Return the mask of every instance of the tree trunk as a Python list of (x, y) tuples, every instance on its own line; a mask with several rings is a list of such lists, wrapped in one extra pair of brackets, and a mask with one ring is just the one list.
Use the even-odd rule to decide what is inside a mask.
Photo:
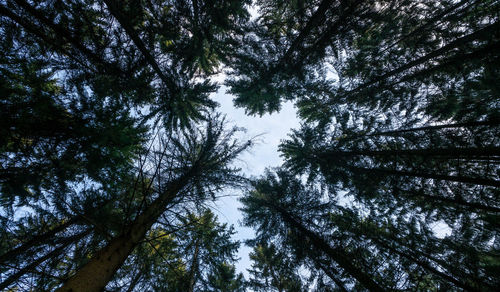
[(127, 20), (126, 16), (121, 13), (120, 7), (124, 4), (114, 0), (104, 0), (110, 12), (118, 21), (127, 34), (141, 53), (149, 65), (151, 66), (158, 76), (167, 86), (169, 90), (174, 90), (176, 87), (174, 83), (161, 69), (155, 59), (145, 45), (135, 30), (132, 26)]
[[(386, 87), (391, 88), (403, 82), (418, 78), (424, 76), (432, 74), (434, 72), (439, 72), (448, 67), (462, 68), (464, 64), (468, 61), (474, 60), (478, 61), (482, 61), (489, 56), (494, 56), (494, 52), (500, 50), (500, 43), (497, 41), (492, 41), (485, 46), (469, 52), (462, 54), (458, 54), (448, 58), (440, 60), (441, 61), (439, 64), (429, 67), (423, 69), (402, 77), (402, 78), (393, 82), (388, 85), (385, 85)], [(500, 23), (495, 27), (500, 30)]]
[(345, 287), (343, 283), (334, 275), (329, 267), (325, 266), (325, 264), (321, 263), (319, 259), (313, 258), (313, 260), (320, 269), (335, 283), (339, 290), (343, 292), (347, 292), (348, 291)]
[(193, 292), (194, 291), (194, 287), (196, 283), (196, 274), (198, 270), (198, 263), (199, 251), (200, 247), (199, 244), (199, 239), (197, 239), (195, 243), (195, 249), (190, 269), (188, 281), (189, 281), (188, 285), (188, 290), (189, 292)]
[(441, 180), (457, 182), (478, 185), (491, 186), (496, 187), (500, 187), (500, 181), (488, 179), (467, 177), (458, 175), (459, 176), (446, 175), (434, 174), (412, 171), (403, 171), (386, 169), (378, 168), (367, 168), (351, 166), (348, 166), (349, 169), (370, 174), (371, 173), (380, 174), (390, 176), (398, 176), (415, 177), (427, 179)]
[(177, 180), (173, 181), (164, 193), (160, 196), (141, 214), (136, 219), (131, 225), (127, 232), (112, 240), (103, 248), (86, 264), (60, 288), (55, 291), (61, 292), (93, 292), (102, 291), (133, 250), (144, 238), (147, 232), (161, 215), (168, 204), (175, 198), (177, 194), (188, 182), (192, 172), (188, 172)]
[(270, 207), (279, 213), (287, 224), (299, 232), (303, 236), (309, 240), (313, 247), (321, 251), (340, 266), (344, 270), (358, 281), (364, 286), (371, 291), (386, 291), (374, 281), (370, 275), (365, 273), (362, 269), (358, 268), (349, 257), (349, 256), (338, 250), (333, 248), (321, 237), (308, 229), (295, 219), (284, 209), (265, 199), (264, 204)]
[(490, 212), (500, 212), (500, 207), (491, 206), (473, 202), (466, 201), (462, 199), (453, 198), (440, 196), (430, 195), (425, 193), (421, 190), (415, 190), (415, 192), (398, 188), (397, 189), (399, 192), (406, 193), (408, 197), (421, 197), (427, 200), (442, 202), (450, 203), (454, 205), (465, 207), (469, 211), (473, 212), (477, 212), (478, 210)]
[(376, 78), (365, 83), (346, 93), (351, 94), (357, 92), (379, 82), (380, 82), (411, 68), (420, 65), (453, 49), (460, 46), (474, 41), (483, 38), (490, 38), (492, 33), (498, 31), (500, 25), (499, 21), (474, 32), (459, 38), (447, 44), (442, 47), (431, 52), (426, 55), (412, 61), (398, 68), (381, 75)]
[(355, 156), (415, 156), (426, 157), (435, 156), (444, 157), (448, 159), (463, 158), (469, 158), (473, 159), (486, 157), (487, 159), (496, 160), (500, 159), (500, 147), (469, 148), (451, 148), (412, 149), (390, 150), (354, 150), (350, 151), (334, 150), (326, 150), (318, 155), (320, 159), (331, 160), (330, 157)]
[(334, 37), (338, 34), (340, 29), (349, 22), (348, 17), (352, 18), (356, 8), (365, 1), (359, 0), (355, 0), (353, 1), (340, 1), (344, 2), (339, 5), (339, 10), (341, 10), (344, 4), (348, 5), (346, 10), (341, 12), (337, 21), (327, 27), (325, 32), (310, 46), (301, 52), (301, 56), (293, 61), (297, 64), (293, 66), (293, 70), (300, 70), (304, 63), (315, 63), (315, 60), (311, 61), (309, 58), (313, 52), (323, 52), (328, 45), (331, 45), (332, 41), (332, 37)]
[[(403, 41), (422, 31), (424, 31), (428, 26), (432, 24), (436, 24), (436, 21), (441, 21), (448, 18), (450, 16), (445, 16), (448, 14), (459, 8), (465, 4), (469, 4), (463, 9), (466, 10), (474, 4), (476, 4), (477, 1), (463, 0), (459, 2), (429, 19), (428, 19), (424, 25), (420, 26), (414, 30), (407, 34), (403, 36), (399, 39), (390, 45), (385, 48), (379, 53), (382, 54), (391, 49), (398, 44)], [(450, 15), (455, 17), (455, 14)]]
[(136, 286), (142, 276), (142, 274), (139, 270), (136, 275), (132, 280), (128, 288), (127, 287), (127, 292), (132, 292)]
[(299, 34), (294, 40), (284, 55), (279, 64), (288, 64), (291, 58), (292, 54), (296, 52), (303, 44), (304, 39), (309, 36), (312, 30), (319, 25), (323, 23), (326, 17), (326, 13), (331, 7), (334, 2), (333, 0), (323, 0), (318, 7), (314, 13), (310, 18), (305, 27), (301, 30)]
[(500, 119), (492, 119), (492, 120), (473, 122), (469, 122), (450, 124), (430, 126), (424, 126), (415, 128), (396, 130), (379, 132), (363, 135), (367, 137), (378, 136), (396, 136), (400, 134), (412, 132), (425, 131), (430, 131), (443, 129), (454, 128), (464, 128), (482, 126), (496, 126), (500, 124)]
[(377, 239), (373, 239), (376, 243), (400, 256), (405, 258), (415, 263), (426, 270), (446, 280), (467, 291), (482, 291), (458, 280), (454, 277), (443, 272), (432, 266), (432, 265), (413, 256), (411, 251), (402, 252), (381, 241)]

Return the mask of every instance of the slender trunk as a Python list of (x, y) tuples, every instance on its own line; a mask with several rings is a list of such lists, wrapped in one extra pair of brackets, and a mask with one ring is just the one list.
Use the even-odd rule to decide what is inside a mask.
[[(89, 49), (85, 46), (74, 36), (65, 28), (55, 23), (51, 19), (47, 18), (44, 12), (38, 10), (32, 6), (24, 0), (15, 0), (15, 2), (43, 24), (52, 29), (57, 35), (60, 39), (65, 40), (71, 44), (72, 46), (85, 55), (95, 64), (101, 65), (101, 69), (108, 72), (120, 74), (124, 72), (114, 64), (112, 64), (106, 61), (100, 56)], [(51, 42), (53, 44), (55, 43)]]
[(63, 231), (72, 225), (81, 220), (81, 217), (77, 215), (71, 218), (64, 223), (61, 224), (42, 234), (39, 234), (31, 238), (31, 239), (17, 247), (5, 253), (0, 256), (0, 263), (11, 261), (15, 259), (19, 256), (24, 253), (32, 247), (36, 245), (40, 245), (49, 242), (50, 240), (54, 240), (54, 235), (59, 232)]
[[(349, 23), (349, 17), (353, 18), (354, 13), (356, 8), (365, 1), (359, 0), (353, 1), (344, 1), (346, 2), (350, 2), (345, 11), (341, 11), (338, 19), (326, 29), (318, 39), (310, 46), (301, 52), (301, 56), (295, 60), (296, 64), (293, 68), (295, 70), (299, 70), (304, 63), (312, 63), (316, 61), (312, 61), (308, 58), (315, 52), (320, 52), (324, 51), (326, 47), (332, 43), (331, 39), (337, 35), (344, 24), (344, 26)], [(346, 3), (341, 3), (339, 9), (342, 9), (343, 4), (348, 4)], [(360, 14), (359, 12), (356, 14)]]
[(303, 43), (306, 37), (310, 35), (311, 31), (317, 26), (322, 24), (326, 18), (326, 13), (331, 7), (334, 2), (333, 0), (323, 0), (318, 7), (305, 26), (294, 40), (284, 55), (280, 63), (281, 64), (288, 64), (291, 58), (292, 54), (299, 50)]
[(287, 224), (299, 232), (303, 236), (308, 239), (314, 248), (319, 250), (322, 252), (339, 265), (344, 270), (358, 281), (364, 286), (371, 291), (386, 291), (373, 280), (371, 276), (355, 265), (350, 257), (341, 251), (333, 248), (320, 236), (306, 228), (284, 209), (267, 200), (263, 203), (279, 213)]
[[(332, 105), (338, 103), (336, 100), (340, 100), (347, 103), (347, 97), (352, 102), (361, 98), (366, 98), (366, 95), (374, 94), (372, 92), (381, 92), (385, 90), (389, 90), (393, 88), (397, 85), (410, 80), (420, 78), (435, 72), (441, 72), (443, 68), (452, 67), (459, 68), (463, 66), (464, 62), (476, 60), (477, 61), (483, 61), (488, 55), (492, 55), (500, 49), (500, 42), (492, 42), (483, 47), (467, 53), (455, 55), (441, 60), (439, 64), (416, 71), (399, 79), (392, 82), (388, 82), (387, 78), (394, 76), (392, 75), (384, 78), (380, 77), (375, 81), (371, 81), (364, 84), (360, 85), (354, 89), (345, 92), (337, 96), (335, 100), (330, 100), (327, 104)], [(375, 88), (369, 88), (376, 83), (380, 83)], [(500, 22), (490, 26), (496, 25), (496, 28), (500, 27)]]
[(292, 43), (283, 56), (277, 63), (276, 65), (271, 68), (261, 75), (260, 80), (266, 80), (270, 78), (274, 74), (281, 70), (281, 66), (289, 66), (293, 63), (298, 63), (296, 62), (292, 62), (292, 55), (296, 53), (302, 46), (304, 40), (311, 32), (314, 28), (323, 23), (325, 19), (326, 13), (330, 8), (334, 1), (332, 0), (323, 0), (318, 7), (311, 18), (308, 21), (306, 25), (300, 32), (298, 36), (294, 39)]
[[(485, 46), (475, 50), (462, 54), (455, 55), (446, 59), (442, 59), (440, 63), (434, 66), (428, 67), (424, 69), (416, 71), (413, 73), (405, 76), (400, 79), (385, 86), (391, 88), (403, 82), (418, 78), (424, 76), (429, 75), (434, 72), (441, 72), (444, 68), (448, 68), (452, 67), (457, 68), (462, 68), (466, 62), (471, 61), (482, 61), (489, 56), (494, 56), (494, 52), (500, 50), (500, 43), (497, 41), (489, 43)], [(500, 29), (500, 24), (497, 25), (497, 29)]]
[(436, 196), (427, 194), (423, 191), (417, 191), (414, 193), (410, 191), (402, 189), (397, 189), (403, 193), (407, 193), (409, 197), (421, 197), (427, 200), (442, 202), (450, 203), (454, 205), (463, 206), (461, 207), (466, 207), (468, 211), (475, 212), (479, 210), (491, 212), (500, 212), (500, 208), (498, 207), (485, 205), (478, 203), (466, 201), (462, 199), (452, 198), (440, 196)]
[(396, 176), (417, 177), (426, 179), (441, 180), (457, 182), (478, 185), (491, 186), (496, 187), (500, 187), (500, 181), (488, 179), (467, 177), (458, 175), (457, 176), (449, 175), (432, 174), (414, 171), (403, 171), (386, 169), (376, 168), (366, 168), (351, 166), (347, 167), (352, 170), (370, 174), (371, 173), (392, 176)]
[(120, 8), (123, 4), (117, 1), (113, 0), (104, 0), (110, 12), (118, 21), (127, 34), (141, 53), (147, 62), (153, 69), (159, 77), (167, 86), (170, 90), (174, 90), (176, 87), (173, 81), (168, 77), (165, 74), (161, 69), (155, 59), (145, 45), (135, 30), (129, 22), (126, 16), (121, 13)]
[(85, 291), (90, 292), (102, 290), (125, 261), (133, 250), (144, 238), (147, 232), (162, 214), (169, 203), (175, 198), (177, 194), (188, 182), (192, 172), (188, 172), (187, 174), (172, 182), (165, 192), (160, 196), (141, 214), (136, 219), (131, 225), (127, 232), (112, 240), (103, 248), (86, 264), (60, 288), (55, 291), (74, 292)]
[(189, 292), (193, 292), (194, 291), (194, 287), (196, 283), (196, 275), (198, 268), (198, 263), (199, 251), (200, 247), (199, 244), (199, 239), (197, 239), (195, 243), (195, 249), (190, 269), (188, 281), (189, 281), (188, 285), (188, 290)]
[(405, 258), (415, 263), (426, 270), (446, 280), (467, 291), (482, 291), (475, 288), (465, 283), (458, 280), (454, 277), (443, 272), (434, 267), (429, 263), (419, 259), (412, 255), (411, 251), (402, 252), (383, 242), (377, 239), (373, 239), (376, 243), (400, 256)]
[(329, 157), (369, 156), (415, 156), (426, 157), (435, 156), (444, 157), (448, 159), (461, 158), (479, 158), (483, 157), (494, 160), (500, 159), (500, 147), (469, 148), (457, 148), (452, 147), (448, 148), (419, 149), (387, 150), (357, 150), (347, 151), (335, 150), (320, 152), (318, 159), (332, 160)]
[[(472, 6), (476, 1), (470, 2), (470, 0), (463, 0), (445, 10), (431, 18), (427, 20), (425, 24), (415, 29), (409, 33), (403, 36), (395, 42), (385, 48), (379, 53), (382, 54), (391, 49), (398, 44), (405, 40), (422, 31), (425, 31), (426, 28), (437, 21), (441, 21), (448, 18), (450, 16), (445, 16), (448, 14), (459, 8), (465, 4), (468, 4), (465, 10)], [(455, 14), (450, 15), (454, 16)]]
[(136, 286), (142, 276), (142, 272), (141, 274), (140, 270), (132, 280), (127, 290), (127, 292), (132, 292)]
[[(461, 271), (461, 269), (454, 266), (450, 263), (438, 258), (411, 245), (405, 240), (401, 241), (396, 234), (395, 230), (388, 230), (386, 231), (371, 227), (371, 224), (365, 225), (358, 221), (356, 223), (351, 225), (355, 227), (355, 229), (350, 231), (363, 236), (357, 238), (363, 239), (363, 238), (371, 240), (376, 244), (390, 251), (415, 263), (430, 272), (440, 277), (453, 283), (457, 286), (469, 291), (483, 291), (482, 287), (491, 287), (487, 290), (494, 290), (492, 286), (483, 282), (475, 273), (468, 273), (470, 278), (464, 279), (465, 272)], [(425, 260), (419, 259), (417, 258), (422, 257), (435, 263), (441, 267), (439, 268)], [(443, 244), (443, 241), (439, 240), (438, 242), (434, 242), (433, 244)], [(447, 250), (456, 250), (456, 246), (452, 246)], [(361, 229), (354, 226), (361, 224)], [(393, 244), (397, 244), (396, 248)], [(472, 280), (475, 284), (471, 284)]]
[(395, 130), (379, 132), (364, 135), (365, 137), (380, 136), (395, 136), (401, 134), (412, 132), (425, 131), (431, 131), (443, 129), (456, 128), (464, 128), (482, 126), (496, 126), (500, 125), (500, 119), (492, 119), (492, 120), (473, 122), (469, 122), (450, 124), (430, 126), (425, 126), (407, 129)]
[(453, 49), (471, 42), (484, 38), (490, 38), (492, 33), (495, 33), (500, 27), (500, 22), (494, 23), (467, 35), (459, 38), (447, 44), (442, 47), (431, 52), (426, 55), (412, 61), (398, 68), (381, 75), (376, 78), (365, 83), (348, 92), (348, 94), (359, 91), (393, 76), (403, 72), (409, 69), (424, 63), (449, 51)]
[(325, 264), (321, 263), (318, 259), (314, 258), (313, 259), (313, 260), (320, 269), (333, 281), (339, 289), (341, 291), (346, 292), (348, 291), (345, 287), (343, 283), (334, 275), (329, 267), (325, 266)]
[(56, 256), (63, 252), (66, 247), (90, 233), (91, 229), (87, 229), (86, 231), (80, 233), (64, 239), (61, 246), (58, 247), (53, 250), (45, 255), (37, 259), (31, 263), (20, 269), (15, 273), (10, 276), (0, 284), (0, 290), (7, 288), (11, 284), (18, 280), (22, 276), (34, 270), (38, 266), (47, 260)]

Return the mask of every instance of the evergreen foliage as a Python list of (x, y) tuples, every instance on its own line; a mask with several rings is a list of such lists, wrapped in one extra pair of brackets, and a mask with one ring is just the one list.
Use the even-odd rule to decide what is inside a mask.
[[(500, 0), (339, 0), (242, 0), (238, 1), (188, 0), (80, 0), (64, 1), (0, 0), (0, 286), (0, 290), (80, 291), (496, 291), (500, 285), (500, 100)], [(219, 89), (215, 78), (226, 73), (225, 83), (236, 107), (243, 107), (250, 116), (278, 112), (284, 102), (293, 101), (303, 122), (278, 147), (284, 164), (253, 179), (244, 178), (233, 162), (253, 143), (236, 140), (240, 128), (228, 126), (210, 95)], [(219, 221), (207, 204), (228, 188), (245, 188), (242, 200), (243, 224), (254, 228), (257, 236), (246, 243), (253, 248), (248, 281), (235, 268), (240, 243), (234, 240), (235, 228)], [(255, 18), (250, 20), (250, 4), (259, 10)]]

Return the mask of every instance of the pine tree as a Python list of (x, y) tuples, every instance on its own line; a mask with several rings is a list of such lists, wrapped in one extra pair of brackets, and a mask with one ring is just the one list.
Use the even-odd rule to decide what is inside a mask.
[(345, 199), (341, 194), (318, 189), (311, 185), (306, 186), (291, 174), (283, 170), (277, 170), (276, 174), (270, 173), (253, 183), (254, 188), (242, 200), (244, 204), (245, 224), (257, 228), (257, 240), (271, 241), (289, 250), (298, 258), (304, 258), (303, 264), (320, 277), (317, 282), (325, 283), (323, 274), (330, 278), (329, 285), (341, 290), (367, 288), (371, 290), (430, 289), (464, 289), (468, 291), (493, 291), (497, 284), (494, 265), (496, 249), (485, 242), (470, 225), (455, 231), (444, 237), (437, 237), (424, 216), (401, 216), (388, 210), (384, 213), (370, 212), (370, 208), (360, 206), (344, 207), (340, 204)]
[(313, 230), (311, 226), (315, 226), (316, 210), (324, 210), (328, 206), (319, 202), (317, 194), (308, 194), (299, 181), (284, 171), (279, 171), (277, 176), (271, 173), (267, 173), (266, 177), (254, 182), (254, 190), (241, 199), (245, 207), (241, 210), (245, 213), (244, 225), (255, 227), (257, 234), (257, 240), (264, 241), (275, 240), (292, 249), (297, 256), (320, 259), (325, 258), (329, 264), (333, 264), (347, 274), (349, 279), (354, 279), (363, 286), (368, 289), (376, 291), (384, 291), (383, 286), (376, 281), (369, 268), (363, 265), (363, 258), (356, 258), (349, 250), (351, 246), (338, 242), (332, 245), (324, 234)]
[[(232, 228), (218, 222), (214, 214), (209, 210), (204, 210), (198, 215), (190, 212), (184, 213), (177, 213), (168, 223), (161, 227), (156, 227), (149, 232), (144, 243), (138, 246), (108, 286), (112, 289), (127, 289), (127, 291), (141, 291), (149, 289), (167, 291), (187, 291), (191, 289), (207, 291), (242, 291), (244, 284), (242, 275), (236, 275), (233, 264), (235, 260), (234, 254), (240, 243), (231, 240)], [(124, 286), (122, 282), (129, 282)]]
[[(286, 160), (285, 165), (294, 173), (310, 175), (310, 179), (319, 174), (333, 189), (346, 191), (357, 200), (369, 205), (378, 205), (380, 211), (389, 209), (400, 208), (402, 213), (413, 213), (415, 209), (419, 209), (435, 220), (444, 219), (451, 225), (462, 216), (473, 216), (478, 213), (483, 220), (488, 220), (488, 215), (494, 215), (500, 210), (495, 197), (498, 190), (497, 162), (499, 154), (498, 143), (498, 127), (478, 124), (458, 126), (442, 126), (370, 133), (370, 127), (367, 130), (337, 127), (333, 133), (328, 130), (305, 126), (300, 130), (294, 131), (289, 140), (282, 143), (281, 149)], [(496, 229), (494, 222), (490, 227)]]
[[(152, 143), (160, 143), (156, 147), (143, 155), (133, 176), (124, 176), (122, 181), (118, 181), (115, 189), (104, 190), (94, 189), (76, 191), (72, 202), (63, 206), (70, 209), (65, 213), (77, 213), (71, 223), (66, 226), (58, 222), (49, 224), (47, 234), (57, 234), (57, 237), (38, 241), (32, 247), (28, 243), (14, 244), (13, 248), (18, 248), (4, 254), (8, 262), (25, 264), (23, 273), (16, 274), (15, 270), (8, 269), (5, 273), (5, 277), (28, 277), (38, 267), (46, 269), (58, 279), (57, 284), (69, 277), (61, 289), (66, 289), (70, 284), (71, 289), (98, 290), (105, 287), (138, 246), (142, 244), (150, 229), (158, 224), (173, 224), (176, 220), (164, 215), (179, 209), (190, 208), (190, 204), (201, 204), (206, 200), (214, 197), (217, 191), (228, 185), (238, 186), (245, 181), (230, 164), (249, 144), (240, 145), (232, 137), (237, 129), (226, 130), (222, 121), (215, 119), (208, 122), (204, 131), (181, 132), (176, 135), (170, 135)], [(221, 242), (228, 241), (232, 233), (223, 227), (200, 234), (216, 236), (210, 239), (201, 237), (200, 241), (217, 246), (219, 237)], [(237, 247), (236, 243), (227, 243), (219, 257), (229, 263), (234, 259), (232, 254)], [(39, 251), (38, 256), (31, 261), (22, 257), (27, 251)], [(215, 228), (213, 215), (205, 214), (207, 222), (206, 228)], [(197, 234), (196, 230), (185, 235), (184, 243)], [(193, 275), (192, 279), (197, 279), (196, 265), (191, 267)], [(12, 284), (11, 280), (0, 283), (4, 288)], [(20, 225), (23, 229), (27, 225), (23, 220)], [(37, 239), (43, 238), (46, 234), (41, 234)], [(37, 228), (28, 226), (28, 231)], [(74, 238), (80, 233), (82, 238)], [(14, 238), (6, 238), (7, 243)], [(187, 221), (180, 224), (188, 225)], [(88, 277), (93, 281), (87, 282)]]
[[(217, 190), (227, 185), (240, 183), (243, 179), (236, 174), (235, 170), (228, 165), (236, 156), (247, 148), (248, 144), (240, 145), (230, 139), (235, 130), (225, 133), (223, 125), (220, 121), (209, 121), (205, 133), (199, 132), (193, 132), (184, 136), (172, 137), (168, 144), (163, 145), (155, 161), (156, 168), (149, 174), (151, 182), (148, 188), (152, 187), (154, 181), (159, 180), (154, 186), (157, 194), (142, 193), (143, 199), (139, 205), (133, 220), (127, 219), (122, 231), (115, 236), (101, 249), (62, 286), (59, 291), (79, 290), (96, 291), (105, 287), (133, 250), (144, 238), (148, 231), (162, 215), (171, 204), (187, 199), (191, 199), (200, 202), (210, 197)], [(195, 273), (196, 266), (192, 266), (190, 272)], [(167, 165), (162, 164), (163, 160), (171, 162)]]
[[(168, 208), (214, 197), (215, 191), (227, 183), (240, 182), (241, 178), (227, 164), (250, 144), (239, 146), (232, 141), (212, 113), (217, 104), (208, 97), (218, 86), (209, 79), (229, 58), (248, 16), (245, 5), (248, 1), (235, 1), (225, 4), (203, 1), (175, 2), (127, 1), (119, 5), (114, 1), (31, 2), (22, 0), (0, 2), (0, 33), (2, 37), (0, 59), (0, 87), (6, 94), (1, 102), (0, 189), (2, 208), (2, 222), (9, 231), (1, 236), (0, 252), (2, 280), (0, 286), (6, 288), (16, 284), (22, 289), (34, 284), (42, 289), (53, 290), (87, 263), (105, 246), (124, 239), (132, 231), (140, 229), (115, 267), (99, 285), (103, 288), (132, 251)], [(166, 146), (154, 155), (151, 149), (157, 143)], [(210, 130), (203, 134), (200, 129), (204, 120)], [(190, 136), (181, 132), (192, 127)], [(158, 161), (164, 161), (163, 167), (157, 165)], [(156, 187), (168, 187), (168, 191)]]
[(326, 0), (310, 2), (306, 6), (281, 4), (277, 1), (259, 1), (261, 16), (256, 20), (253, 31), (232, 64), (233, 77), (227, 81), (231, 93), (236, 94), (235, 105), (243, 107), (251, 114), (262, 114), (279, 110), (282, 100), (295, 100), (303, 117), (318, 119), (318, 109), (323, 112), (322, 120), (349, 113), (350, 108), (354, 106), (381, 112), (395, 111), (424, 114), (437, 119), (453, 119), (461, 121), (478, 121), (487, 118), (497, 118), (498, 107), (495, 101), (498, 91), (495, 81), (498, 77), (498, 14), (498, 1), (428, 1), (424, 3), (412, 1), (333, 1)]

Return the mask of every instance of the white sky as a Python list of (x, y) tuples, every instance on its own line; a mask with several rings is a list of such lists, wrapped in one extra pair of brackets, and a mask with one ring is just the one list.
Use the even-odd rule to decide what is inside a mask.
[[(285, 103), (279, 113), (275, 113), (271, 115), (267, 114), (261, 117), (245, 115), (244, 109), (239, 108), (235, 108), (232, 101), (234, 96), (225, 93), (227, 88), (223, 86), (215, 93), (212, 98), (220, 104), (218, 111), (226, 114), (228, 122), (239, 127), (243, 127), (247, 129), (245, 136), (246, 139), (259, 135), (257, 143), (252, 147), (250, 151), (241, 156), (241, 165), (243, 173), (247, 176), (261, 176), (267, 167), (275, 167), (281, 165), (282, 161), (278, 152), (278, 147), (280, 140), (285, 139), (292, 128), (298, 128), (299, 124), (299, 120), (296, 116), (296, 111), (294, 107), (291, 103)], [(236, 232), (235, 239), (240, 240), (242, 243), (238, 255), (241, 259), (236, 266), (238, 272), (243, 272), (248, 280), (248, 274), (246, 269), (250, 268), (251, 264), (248, 255), (252, 249), (243, 244), (243, 240), (254, 238), (254, 231), (250, 228), (246, 228), (241, 226), (240, 222), (242, 218), (241, 213), (238, 209), (241, 205), (237, 198), (241, 195), (241, 191), (237, 191), (233, 194), (229, 193), (219, 195), (235, 195), (230, 197), (223, 197), (216, 202), (214, 211), (221, 222), (225, 222), (234, 225)]]

